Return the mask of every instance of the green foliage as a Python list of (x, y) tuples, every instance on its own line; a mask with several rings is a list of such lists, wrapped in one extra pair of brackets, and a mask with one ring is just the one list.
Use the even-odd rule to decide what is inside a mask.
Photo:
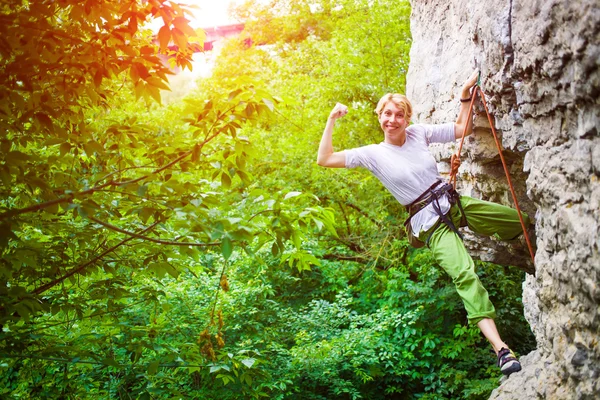
[[(1, 6), (0, 157), (0, 398), (196, 398), (219, 399), (258, 398), (338, 399), (379, 398), (467, 399), (486, 398), (500, 377), (489, 348), (475, 328), (466, 326), (464, 309), (448, 277), (435, 266), (428, 252), (410, 249), (400, 225), (405, 212), (371, 175), (357, 171), (326, 171), (315, 166), (316, 148), (326, 117), (337, 100), (351, 106), (351, 113), (336, 127), (336, 145), (347, 148), (381, 140), (373, 110), (379, 97), (387, 91), (403, 91), (410, 47), (408, 2), (359, 0), (248, 2), (236, 11), (249, 20), (246, 31), (256, 45), (248, 47), (244, 37), (230, 41), (218, 58), (212, 78), (200, 80), (196, 93), (160, 106), (170, 72), (163, 60), (188, 68), (193, 50), (204, 34), (188, 28), (185, 7), (166, 1), (29, 1)], [(535, 346), (520, 309), (520, 272), (479, 262), (480, 276), (497, 308), (501, 333), (518, 352), (526, 353)], [(164, 20), (155, 40), (141, 26), (154, 16)]]

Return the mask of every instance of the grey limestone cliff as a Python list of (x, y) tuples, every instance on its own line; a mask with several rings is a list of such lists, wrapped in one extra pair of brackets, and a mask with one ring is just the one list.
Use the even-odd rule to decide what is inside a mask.
[[(482, 86), (499, 132), (520, 205), (535, 219), (535, 275), (528, 275), (522, 289), (525, 314), (537, 339), (537, 350), (522, 357), (523, 370), (505, 379), (492, 395), (492, 399), (600, 399), (600, 288), (599, 284), (600, 262), (600, 135), (598, 129), (600, 121), (600, 6), (597, 0), (486, 0), (479, 2), (464, 0), (412, 0), (411, 28), (413, 41), (406, 93), (415, 105), (415, 121), (436, 123), (452, 120), (458, 111), (460, 86), (475, 68), (482, 73)], [(467, 139), (458, 178), (461, 193), (510, 205), (512, 201), (485, 115), (479, 105), (475, 121), (475, 133)], [(470, 236), (466, 242), (473, 256), (502, 264), (531, 267), (525, 248)], [(455, 145), (445, 145), (434, 149), (442, 171), (448, 171), (448, 159)]]

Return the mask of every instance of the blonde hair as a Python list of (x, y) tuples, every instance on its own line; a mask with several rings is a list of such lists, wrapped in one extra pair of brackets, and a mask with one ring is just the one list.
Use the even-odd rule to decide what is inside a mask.
[(400, 109), (404, 112), (405, 117), (406, 121), (410, 121), (412, 114), (412, 106), (410, 102), (407, 97), (401, 94), (396, 94), (388, 93), (383, 96), (379, 101), (376, 107), (375, 112), (380, 117), (383, 109), (387, 103), (392, 102)]

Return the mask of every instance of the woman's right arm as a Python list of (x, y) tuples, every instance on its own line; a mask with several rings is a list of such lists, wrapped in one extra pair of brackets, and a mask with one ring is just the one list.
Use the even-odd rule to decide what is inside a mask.
[(344, 151), (336, 152), (333, 151), (332, 138), (333, 131), (336, 120), (346, 115), (348, 111), (347, 107), (339, 103), (338, 102), (331, 112), (327, 121), (320, 143), (318, 152), (317, 163), (320, 166), (332, 168), (344, 168), (346, 159)]

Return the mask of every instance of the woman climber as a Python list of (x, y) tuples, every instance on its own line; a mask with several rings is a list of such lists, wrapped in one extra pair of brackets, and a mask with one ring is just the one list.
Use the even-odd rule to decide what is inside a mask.
[[(454, 141), (470, 134), (471, 128), (467, 122), (472, 88), (476, 85), (478, 75), (476, 71), (462, 85), (460, 110), (456, 122), (437, 125), (417, 124), (409, 125), (412, 114), (412, 106), (408, 99), (400, 94), (385, 94), (378, 103), (375, 111), (384, 134), (384, 142), (338, 152), (333, 152), (332, 135), (336, 120), (348, 114), (348, 108), (338, 102), (330, 113), (319, 147), (317, 162), (320, 166), (332, 168), (344, 168), (364, 167), (373, 173), (401, 204), (407, 208), (410, 216), (407, 222), (407, 232), (412, 239), (410, 244), (426, 243), (431, 250), (435, 259), (451, 277), (467, 311), (469, 323), (477, 325), (491, 344), (497, 356), (497, 363), (503, 373), (508, 375), (521, 369), (521, 365), (506, 343), (502, 341), (495, 325), (495, 309), (475, 272), (474, 263), (463, 243), (457, 227), (467, 226), (476, 234), (493, 235), (504, 241), (514, 239), (522, 233), (518, 212), (509, 207), (456, 194), (451, 185), (444, 182), (437, 169), (436, 161), (427, 148), (430, 143), (444, 143)], [(523, 213), (525, 220), (529, 223), (527, 216)]]

